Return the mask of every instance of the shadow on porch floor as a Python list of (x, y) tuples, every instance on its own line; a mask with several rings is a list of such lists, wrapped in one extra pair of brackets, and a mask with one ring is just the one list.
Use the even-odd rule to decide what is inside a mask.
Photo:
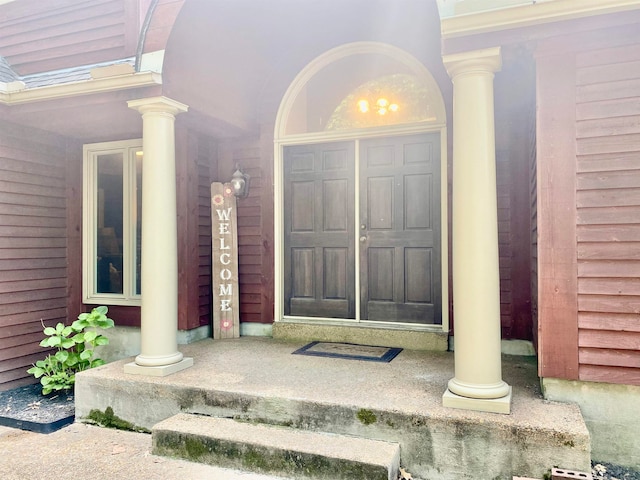
[(246, 337), (233, 340), (206, 340), (179, 347), (185, 355), (194, 358), (194, 366), (165, 378), (125, 375), (122, 366), (131, 359), (116, 362), (79, 374), (76, 383), (76, 419), (86, 417), (92, 409), (104, 410), (111, 405), (116, 415), (140, 426), (150, 428), (160, 421), (181, 412), (240, 419), (302, 429), (344, 434), (396, 442), (401, 445), (401, 464), (418, 477), (450, 479), (475, 478), (509, 478), (513, 475), (541, 478), (553, 466), (585, 471), (590, 470), (590, 444), (588, 432), (577, 406), (544, 401), (541, 395), (535, 361), (532, 357), (504, 356), (503, 361), (503, 379), (513, 387), (512, 413), (507, 415), (449, 409), (442, 406), (442, 395), (454, 371), (453, 353), (402, 351), (390, 364), (290, 354), (303, 345), (263, 338)]

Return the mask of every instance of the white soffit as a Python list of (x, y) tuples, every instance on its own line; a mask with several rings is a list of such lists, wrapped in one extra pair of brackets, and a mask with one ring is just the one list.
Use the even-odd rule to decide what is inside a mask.
[[(446, 0), (439, 0), (439, 4), (449, 4), (447, 8), (440, 8), (442, 38), (451, 38), (528, 26), (585, 17), (640, 9), (640, 0), (530, 0), (526, 1), (502, 0), (487, 1), (471, 0), (460, 0), (450, 3)], [(464, 13), (456, 15), (459, 11)]]

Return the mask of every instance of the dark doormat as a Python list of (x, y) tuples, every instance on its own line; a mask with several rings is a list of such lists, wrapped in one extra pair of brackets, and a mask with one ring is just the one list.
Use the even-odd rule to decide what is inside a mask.
[(315, 341), (293, 352), (294, 354), (323, 357), (328, 357), (388, 363), (402, 351), (402, 348), (396, 348), (362, 345), (345, 343), (325, 342)]
[(50, 433), (74, 422), (75, 412), (73, 393), (56, 392), (44, 397), (41, 392), (42, 388), (40, 384), (19, 387), (9, 390), (0, 392), (0, 425), (42, 433)]

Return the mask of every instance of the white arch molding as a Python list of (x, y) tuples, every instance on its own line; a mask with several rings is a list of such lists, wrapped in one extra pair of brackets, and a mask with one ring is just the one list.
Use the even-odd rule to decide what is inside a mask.
[[(283, 212), (284, 208), (283, 151), (284, 146), (347, 140), (355, 140), (369, 138), (420, 133), (439, 132), (441, 147), (440, 181), (441, 239), (441, 260), (442, 325), (430, 325), (402, 324), (407, 330), (449, 331), (448, 244), (448, 219), (447, 145), (446, 108), (440, 88), (428, 69), (412, 55), (395, 46), (378, 42), (354, 42), (331, 49), (310, 62), (296, 77), (290, 85), (282, 99), (276, 117), (274, 132), (274, 243), (275, 277), (275, 306), (274, 317), (276, 322), (284, 319), (284, 226)], [(365, 54), (374, 54), (386, 56), (405, 66), (434, 95), (430, 98), (435, 115), (435, 121), (403, 124), (354, 130), (315, 132), (311, 133), (287, 134), (286, 128), (296, 100), (305, 87), (322, 69), (333, 63), (351, 56)], [(352, 325), (355, 321), (318, 318), (305, 320), (335, 325), (342, 323)], [(356, 254), (356, 273), (359, 269), (359, 258)], [(375, 321), (376, 326), (384, 328), (384, 323)]]

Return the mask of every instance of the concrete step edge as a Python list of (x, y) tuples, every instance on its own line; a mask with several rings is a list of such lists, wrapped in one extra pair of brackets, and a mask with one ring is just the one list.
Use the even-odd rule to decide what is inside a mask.
[(298, 430), (286, 427), (241, 422), (231, 419), (180, 413), (155, 425), (152, 430), (154, 454), (177, 457), (225, 467), (286, 476), (313, 478), (339, 479), (396, 480), (400, 458), (400, 444), (339, 434)]

